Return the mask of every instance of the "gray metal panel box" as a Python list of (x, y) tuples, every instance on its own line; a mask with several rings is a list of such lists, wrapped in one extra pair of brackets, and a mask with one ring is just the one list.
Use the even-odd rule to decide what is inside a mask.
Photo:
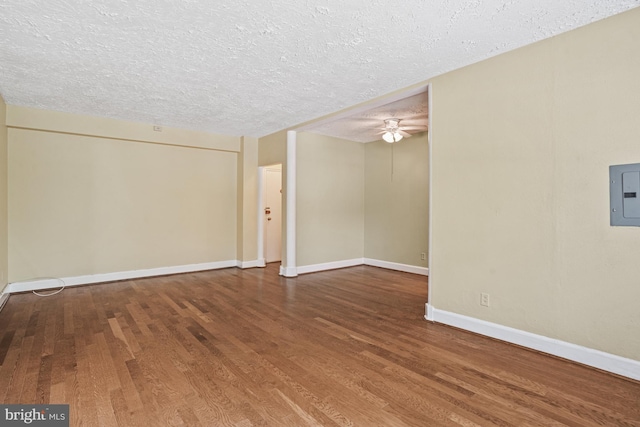
[(613, 226), (640, 226), (640, 164), (629, 164), (625, 165), (615, 165), (609, 167), (610, 189), (610, 224)]

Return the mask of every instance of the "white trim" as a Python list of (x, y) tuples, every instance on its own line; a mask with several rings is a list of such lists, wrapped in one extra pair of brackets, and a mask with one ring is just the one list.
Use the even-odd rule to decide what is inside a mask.
[(280, 275), (287, 277), (293, 278), (298, 276), (297, 268), (295, 267), (286, 267), (280, 266)]
[[(432, 157), (433, 147), (432, 130), (433, 104), (432, 97), (433, 87), (431, 83), (427, 83), (428, 107), (427, 105), (428, 112), (428, 174), (429, 178), (428, 189), (428, 197), (429, 201), (428, 212), (428, 262), (429, 268), (433, 267), (432, 259), (433, 249), (433, 242), (432, 238), (434, 229), (432, 220), (433, 216), (432, 212), (433, 200), (433, 164)], [(434, 286), (434, 282), (432, 277), (430, 274), (429, 279), (427, 299), (427, 304), (433, 304), (432, 295), (433, 295), (432, 290)], [(433, 314), (428, 311), (427, 310), (428, 320), (433, 320)]]
[(257, 260), (265, 260), (264, 247), (264, 196), (264, 171), (266, 167), (258, 167), (258, 199), (257, 203), (258, 207), (257, 240)]
[(433, 308), (432, 316), (435, 322), (455, 327), (497, 339), (539, 351), (613, 373), (640, 381), (640, 361), (629, 359), (601, 351), (554, 339), (505, 326), (458, 314)]
[(8, 290), (8, 287), (6, 287), (0, 295), (0, 310), (1, 312), (9, 298), (10, 294)]
[(364, 263), (362, 258), (358, 258), (356, 259), (346, 260), (324, 263), (302, 266), (297, 266), (297, 274), (303, 274), (322, 271), (343, 268), (361, 265)]
[[(235, 267), (239, 264), (237, 260), (230, 261), (225, 261), (185, 265), (179, 266), (148, 269), (90, 275), (60, 278), (64, 281), (65, 286), (74, 286), (114, 281), (165, 275)], [(9, 292), (13, 293), (37, 290), (54, 289), (61, 287), (60, 281), (56, 279), (44, 279), (42, 280), (18, 282), (9, 284)]]
[(387, 269), (400, 271), (427, 276), (429, 275), (429, 268), (404, 264), (397, 263), (386, 261), (378, 260), (374, 259), (364, 258), (363, 260), (363, 264), (371, 266), (379, 267)]
[(238, 261), (236, 266), (239, 268), (244, 269), (260, 267), (265, 267), (264, 259), (263, 259), (261, 264), (261, 260), (245, 261)]
[(428, 303), (426, 303), (425, 306), (425, 319), (432, 322), (434, 321), (434, 315), (433, 313), (434, 309), (432, 305)]
[(259, 258), (257, 261), (257, 267), (266, 267), (266, 259), (264, 258)]
[[(425, 267), (416, 266), (366, 258), (354, 258), (356, 259), (345, 260), (302, 266), (297, 266), (297, 274), (303, 274), (329, 270), (349, 267), (361, 265), (365, 265), (378, 267), (393, 270), (428, 276), (429, 272), (429, 269)], [(287, 270), (281, 267), (281, 275)]]
[[(244, 262), (235, 260), (167, 267), (90, 275), (66, 277), (62, 278), (66, 287), (140, 278), (210, 270), (234, 267), (247, 268), (262, 267), (266, 266), (264, 259)], [(395, 270), (418, 274), (428, 275), (428, 269), (419, 267), (363, 258), (346, 260), (300, 267), (288, 267), (280, 266), (279, 274), (286, 277), (295, 277), (299, 274), (342, 268), (365, 264)], [(62, 285), (58, 279), (43, 279), (32, 281), (16, 282), (8, 284), (0, 299), (11, 293), (24, 292), (36, 290), (57, 289)]]
[(296, 147), (297, 135), (296, 131), (287, 131), (286, 186), (286, 258), (285, 277), (294, 277), (297, 275), (296, 266), (296, 182), (297, 178)]

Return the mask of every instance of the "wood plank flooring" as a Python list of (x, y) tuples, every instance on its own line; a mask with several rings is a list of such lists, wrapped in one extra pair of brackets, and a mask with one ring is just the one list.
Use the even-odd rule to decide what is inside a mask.
[(71, 288), (46, 299), (29, 294), (13, 295), (0, 314), (0, 403), (69, 403), (72, 426), (375, 426), (640, 426), (640, 383), (424, 320), (423, 315), (427, 292), (426, 277), (363, 266), (305, 275), (292, 279), (278, 277), (276, 264), (263, 269), (228, 269)]

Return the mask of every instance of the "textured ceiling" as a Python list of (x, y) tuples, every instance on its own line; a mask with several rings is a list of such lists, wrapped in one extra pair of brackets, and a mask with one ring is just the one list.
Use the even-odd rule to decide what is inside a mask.
[(316, 1), (194, 0), (4, 0), (0, 2), (0, 92), (9, 104), (115, 118), (235, 135), (260, 136), (322, 116), (430, 78), (433, 76), (638, 6), (640, 0), (402, 0), (320, 0)]
[(323, 120), (316, 124), (312, 124), (302, 130), (365, 143), (380, 140), (385, 127), (384, 120), (392, 118), (400, 119), (399, 129), (413, 135), (427, 130), (428, 120), (428, 93), (424, 91), (414, 95), (408, 96), (399, 100), (359, 111), (332, 119)]

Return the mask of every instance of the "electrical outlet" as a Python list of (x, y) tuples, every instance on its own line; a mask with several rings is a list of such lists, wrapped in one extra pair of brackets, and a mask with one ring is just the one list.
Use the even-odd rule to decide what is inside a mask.
[(489, 293), (481, 293), (480, 305), (482, 306), (489, 307), (490, 303)]
[(421, 260), (426, 260), (426, 253), (421, 253)]

